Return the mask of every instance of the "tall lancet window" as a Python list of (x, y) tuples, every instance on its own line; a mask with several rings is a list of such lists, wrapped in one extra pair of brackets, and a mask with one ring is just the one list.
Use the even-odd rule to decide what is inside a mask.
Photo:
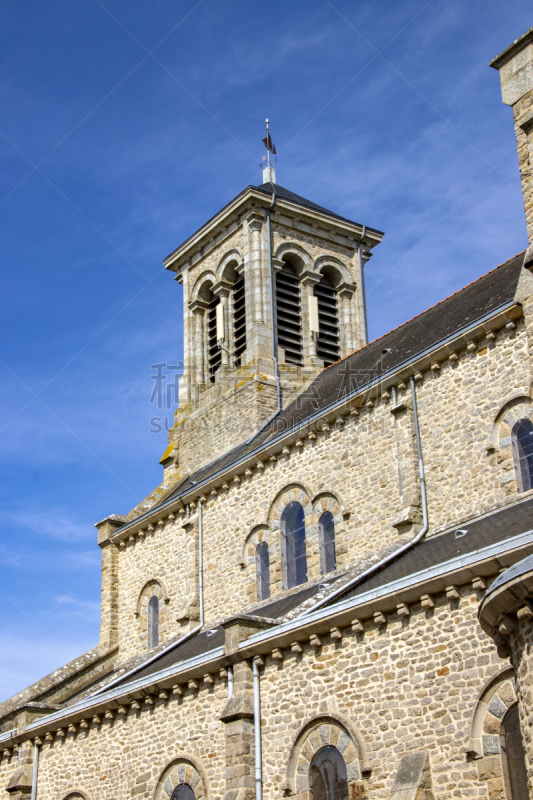
[(305, 534), (305, 520), (303, 508), (298, 501), (291, 501), (283, 510), (280, 520), (281, 533), (284, 588), (290, 589), (307, 581), (306, 539)]
[(233, 325), (235, 366), (241, 366), (241, 359), (243, 354), (246, 349), (246, 318), (245, 295), (245, 285), (244, 276), (238, 276), (234, 282), (233, 293)]
[(270, 598), (270, 567), (269, 550), (267, 542), (263, 541), (258, 544), (255, 551), (256, 565), (256, 577), (257, 599), (260, 601)]
[(285, 363), (302, 366), (302, 345), (301, 312), (300, 283), (295, 271), (291, 265), (285, 263), (283, 267), (276, 275), (276, 306), (277, 338), (278, 346), (285, 351)]
[(215, 375), (221, 364), (221, 351), (217, 342), (217, 307), (221, 299), (210, 292), (210, 295), (207, 312), (207, 334), (208, 368), (209, 379), (211, 383), (215, 383)]
[(340, 347), (337, 292), (333, 283), (333, 279), (327, 275), (322, 275), (320, 282), (314, 286), (314, 293), (317, 298), (319, 325), (319, 334), (317, 340), (317, 356), (324, 361), (326, 367), (340, 359)]
[(512, 439), (513, 451), (517, 480), (517, 485), (518, 491), (527, 491), (533, 488), (533, 424), (528, 418), (517, 421), (513, 427), (512, 432)]
[(159, 642), (159, 601), (157, 596), (153, 595), (148, 604), (148, 647), (152, 648), (157, 646)]
[(336, 569), (335, 533), (334, 518), (330, 511), (325, 511), (320, 517), (318, 526), (319, 530), (319, 548), (321, 571), (322, 575)]

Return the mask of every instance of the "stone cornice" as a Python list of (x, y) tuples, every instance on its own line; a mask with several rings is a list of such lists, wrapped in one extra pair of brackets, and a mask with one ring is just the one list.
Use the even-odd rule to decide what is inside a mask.
[[(390, 370), (385, 372), (341, 399), (336, 401), (300, 422), (292, 428), (281, 433), (231, 462), (173, 499), (170, 499), (129, 523), (114, 534), (113, 541), (118, 542), (127, 538), (149, 525), (165, 519), (172, 512), (195, 500), (203, 494), (207, 496), (212, 489), (243, 474), (259, 461), (264, 461), (280, 452), (284, 447), (296, 443), (305, 436), (315, 435), (315, 429), (341, 416), (348, 416), (363, 396), (367, 402), (372, 392), (382, 393), (391, 386), (408, 380), (410, 375), (422, 377), (422, 373), (430, 370), (435, 374), (434, 366), (447, 359), (457, 360), (457, 350), (476, 349), (475, 340), (485, 337), (488, 332), (502, 328), (513, 319), (522, 316), (522, 307), (512, 301), (437, 343), (432, 347)], [(371, 410), (374, 404), (365, 408)]]
[[(163, 261), (165, 268), (180, 274), (199, 259), (204, 257), (210, 250), (219, 245), (232, 234), (243, 221), (248, 218), (252, 206), (255, 219), (270, 206), (271, 197), (251, 185), (167, 257)], [(295, 213), (299, 219), (310, 225), (321, 226), (314, 232), (329, 238), (333, 235), (338, 234), (359, 240), (363, 232), (363, 225), (335, 218), (317, 210), (307, 208), (277, 197), (275, 210), (279, 213), (280, 209), (290, 215)], [(381, 241), (383, 234), (367, 227), (364, 241), (366, 247), (373, 247)], [(261, 212), (254, 210), (258, 206)]]
[(282, 662), (284, 650), (291, 650), (308, 642), (314, 647), (321, 647), (325, 638), (341, 641), (345, 628), (359, 633), (376, 626), (386, 625), (389, 621), (457, 600), (462, 587), (466, 594), (483, 591), (489, 580), (510, 563), (514, 563), (533, 552), (532, 530), (446, 562), (442, 562), (431, 568), (346, 600), (341, 599), (333, 605), (259, 632), (240, 642), (237, 651), (230, 654), (220, 647), (119, 687), (90, 696), (69, 707), (57, 711), (32, 723), (20, 734), (13, 730), (0, 735), (0, 750), (11, 748), (22, 741), (42, 738), (47, 733), (66, 729), (94, 716), (114, 715), (133, 703), (139, 707), (152, 697), (150, 705), (158, 701), (166, 702), (171, 694), (182, 695), (188, 684), (199, 685), (210, 674), (223, 673), (227, 665), (243, 659), (272, 654)]

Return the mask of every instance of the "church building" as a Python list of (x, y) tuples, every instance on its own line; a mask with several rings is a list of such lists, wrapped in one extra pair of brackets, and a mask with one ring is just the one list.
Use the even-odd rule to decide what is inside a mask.
[(368, 343), (363, 268), (384, 235), (366, 222), (350, 221), (278, 185), (272, 165), (265, 168), (262, 185), (247, 187), (164, 260), (165, 266), (183, 287), (184, 373), (180, 380), (179, 407), (162, 460), (162, 483), (127, 515), (112, 514), (96, 524), (102, 563), (100, 639), (93, 649), (0, 704), (0, 781), (6, 800), (299, 800), (527, 800), (533, 791), (533, 27), (490, 63), (500, 73), (503, 101), (513, 109), (530, 248), (498, 266), (488, 263), (483, 277), (377, 340)]

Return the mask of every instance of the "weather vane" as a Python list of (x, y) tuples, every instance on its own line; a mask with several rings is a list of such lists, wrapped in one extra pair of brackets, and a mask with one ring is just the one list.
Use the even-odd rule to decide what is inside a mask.
[[(270, 154), (271, 152), (276, 162), (277, 160), (277, 155), (275, 146), (272, 141), (270, 136), (269, 129), (269, 121), (267, 117), (266, 122), (266, 137), (262, 140), (267, 150), (267, 155), (262, 157), (262, 162), (266, 161), (266, 168), (271, 168)], [(261, 162), (261, 167), (265, 170), (265, 164)]]

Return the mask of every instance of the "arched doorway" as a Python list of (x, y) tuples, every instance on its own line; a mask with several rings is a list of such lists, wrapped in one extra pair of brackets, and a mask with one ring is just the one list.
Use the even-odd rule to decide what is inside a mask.
[(326, 745), (318, 750), (311, 762), (309, 780), (312, 800), (349, 800), (347, 773), (346, 765), (342, 755), (337, 748), (331, 745)]
[(527, 775), (524, 750), (520, 730), (518, 705), (516, 704), (508, 710), (503, 718), (500, 730), (501, 753), (506, 795), (507, 800), (528, 800)]
[(195, 795), (193, 790), (189, 785), (185, 783), (181, 783), (175, 788), (171, 796), (171, 800), (195, 800)]

